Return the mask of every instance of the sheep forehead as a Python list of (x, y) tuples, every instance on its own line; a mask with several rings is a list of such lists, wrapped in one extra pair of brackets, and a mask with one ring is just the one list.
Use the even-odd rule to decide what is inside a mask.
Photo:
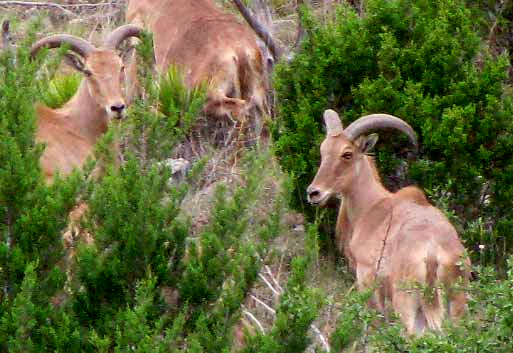
[(320, 148), (321, 152), (321, 155), (325, 156), (332, 155), (337, 155), (341, 154), (345, 150), (350, 148), (354, 145), (342, 134), (337, 135), (328, 135), (322, 143)]
[(122, 60), (114, 51), (110, 50), (98, 50), (93, 52), (88, 56), (87, 61), (87, 65), (89, 69), (95, 73), (100, 75), (107, 74), (112, 74), (119, 71), (122, 66)]

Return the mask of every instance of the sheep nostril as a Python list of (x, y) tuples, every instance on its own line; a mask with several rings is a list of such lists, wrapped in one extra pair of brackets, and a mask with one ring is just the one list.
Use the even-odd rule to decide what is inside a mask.
[(320, 195), (320, 192), (317, 190), (313, 190), (315, 191), (311, 191), (309, 194), (310, 198), (314, 198)]
[(120, 103), (122, 104), (117, 104), (113, 105), (110, 107), (111, 111), (115, 112), (120, 113), (125, 109), (125, 104), (124, 104)]

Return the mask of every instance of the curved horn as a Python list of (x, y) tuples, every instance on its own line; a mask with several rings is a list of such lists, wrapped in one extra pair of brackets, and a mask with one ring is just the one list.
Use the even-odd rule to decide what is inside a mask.
[(55, 48), (59, 47), (64, 43), (70, 45), (70, 49), (83, 57), (87, 57), (95, 48), (91, 43), (81, 38), (76, 37), (72, 35), (64, 34), (58, 34), (60, 35), (55, 35), (44, 38), (38, 41), (32, 46), (31, 51), (31, 57), (35, 57), (39, 50), (44, 47), (49, 48)]
[(345, 136), (352, 141), (369, 130), (390, 128), (399, 130), (406, 134), (412, 144), (415, 148), (415, 152), (417, 152), (418, 144), (417, 135), (410, 125), (401, 119), (391, 115), (385, 114), (372, 114), (361, 117), (349, 125), (344, 131)]
[(278, 61), (282, 54), (282, 50), (275, 42), (271, 34), (266, 30), (262, 24), (257, 21), (250, 13), (244, 4), (239, 0), (232, 0), (235, 5), (238, 9), (244, 18), (255, 32), (266, 45), (269, 49), (275, 61)]
[(104, 42), (104, 47), (111, 49), (116, 49), (122, 41), (129, 37), (133, 36), (138, 37), (143, 30), (141, 27), (133, 24), (127, 24), (117, 28), (108, 35)]

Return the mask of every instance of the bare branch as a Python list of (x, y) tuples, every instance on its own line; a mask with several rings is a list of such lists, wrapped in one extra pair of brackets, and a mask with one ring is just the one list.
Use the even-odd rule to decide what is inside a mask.
[(93, 8), (106, 6), (117, 5), (116, 2), (91, 3), (71, 4), (62, 4), (47, 2), (39, 2), (19, 1), (15, 1), (8, 0), (4, 1), (0, 1), (0, 6), (8, 7), (11, 6), (34, 7), (50, 8), (57, 9), (72, 17), (77, 17), (78, 15), (67, 9), (69, 8)]
[(311, 328), (318, 337), (321, 342), (321, 343), (323, 346), (325, 351), (329, 353), (330, 351), (330, 347), (327, 341), (327, 340), (321, 332), (315, 325), (311, 324)]
[(0, 5), (11, 6), (23, 6), (46, 7), (70, 8), (93, 8), (97, 7), (106, 6), (118, 5), (118, 2), (89, 3), (67, 4), (62, 4), (46, 2), (38, 2), (20, 1), (16, 1), (6, 0), (0, 2)]
[[(268, 275), (272, 281), (274, 285), (271, 285), (265, 277), (260, 273), (259, 272), (259, 277), (263, 279), (263, 280), (273, 292), (274, 293), (278, 292), (277, 295), (280, 295), (284, 291), (282, 287), (280, 286), (279, 282), (275, 277), (270, 268), (268, 265), (263, 265), (265, 271)], [(259, 257), (259, 261), (263, 262), (262, 258)], [(283, 260), (283, 255), (282, 258)]]
[(264, 267), (266, 271), (267, 275), (268, 274), (278, 291), (282, 293), (283, 291), (283, 289), (275, 278), (268, 265), (265, 265)]
[(264, 328), (258, 319), (250, 312), (246, 309), (242, 311), (247, 317), (255, 323), (263, 335), (265, 332)]
[(253, 300), (261, 305), (268, 311), (273, 314), (277, 313), (276, 312), (276, 311), (264, 302), (254, 295), (251, 294), (250, 296)]
[[(313, 324), (311, 324), (310, 327), (317, 337), (318, 337), (326, 352), (330, 352), (330, 347), (326, 338), (318, 328)], [(274, 316), (276, 316), (276, 311), (272, 308), (270, 307), (261, 300), (255, 296), (251, 294), (251, 298), (261, 305), (270, 313)]]
[(281, 293), (277, 291), (271, 283), (260, 273), (258, 275), (271, 290), (276, 296), (280, 296)]
[(5, 6), (3, 7), (12, 6), (34, 7), (39, 7), (54, 8), (59, 10), (63, 12), (69, 16), (76, 17), (77, 15), (70, 11), (64, 8), (62, 5), (54, 3), (39, 3), (35, 2), (13, 1), (2, 1), (1, 3), (0, 1), (0, 6)]
[(281, 56), (283, 51), (277, 44), (272, 36), (269, 31), (260, 24), (249, 11), (246, 7), (241, 0), (232, 0), (232, 1), (238, 9), (244, 18), (253, 29), (263, 42), (266, 44), (275, 60), (278, 61)]

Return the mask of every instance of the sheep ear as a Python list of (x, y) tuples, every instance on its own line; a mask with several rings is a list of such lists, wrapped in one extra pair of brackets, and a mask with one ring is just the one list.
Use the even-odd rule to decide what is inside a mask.
[(355, 143), (358, 148), (364, 153), (368, 153), (372, 151), (377, 142), (379, 137), (378, 134), (374, 133), (369, 135), (359, 137)]
[(324, 111), (324, 119), (327, 132), (327, 135), (336, 136), (342, 133), (343, 131), (343, 126), (342, 124), (339, 115), (333, 110), (329, 109)]

